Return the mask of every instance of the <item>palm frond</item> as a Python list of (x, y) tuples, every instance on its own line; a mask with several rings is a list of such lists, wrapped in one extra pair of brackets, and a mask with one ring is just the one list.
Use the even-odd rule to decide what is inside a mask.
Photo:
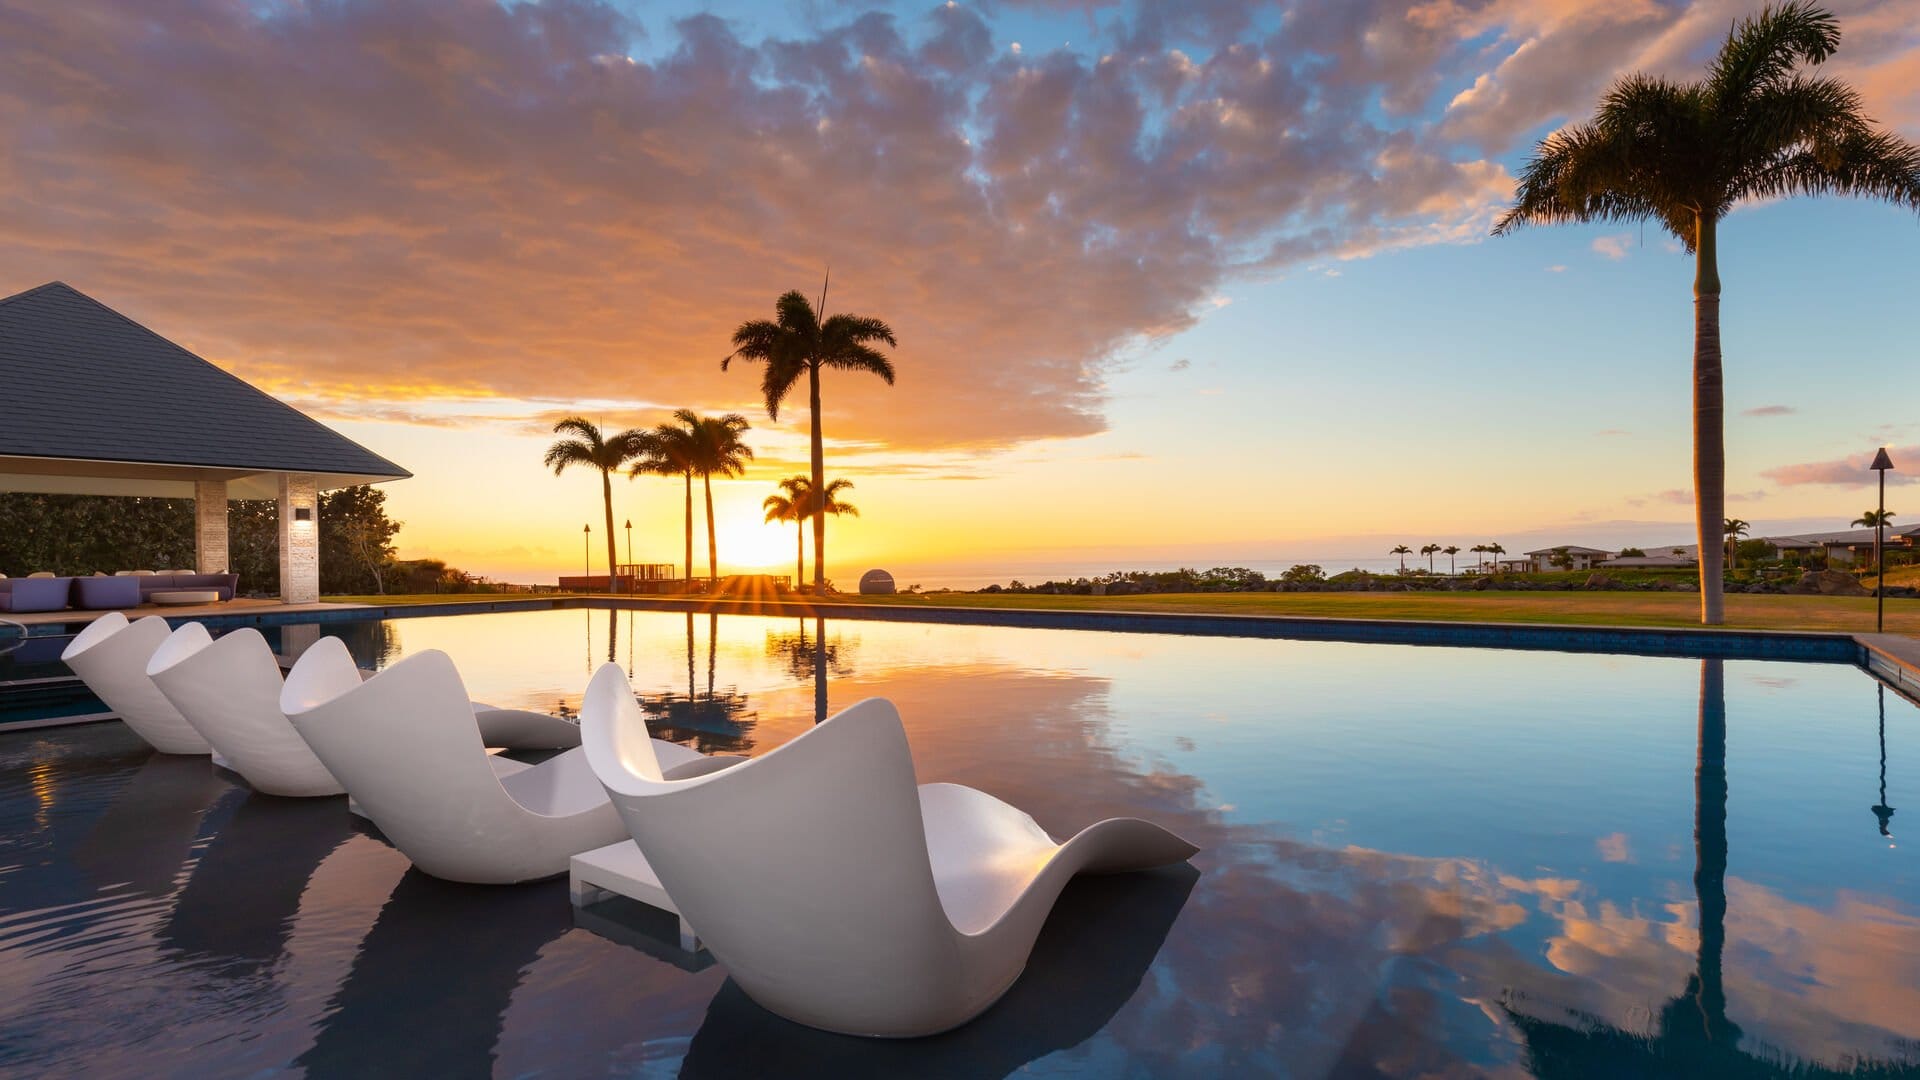
[(600, 429), (594, 424), (580, 416), (569, 416), (557, 422), (552, 429), (555, 434), (572, 434), (591, 446), (597, 447), (602, 444), (603, 438)]
[(777, 320), (782, 329), (816, 341), (821, 335), (821, 327), (812, 305), (801, 291), (793, 290), (780, 296), (776, 301)]
[(762, 392), (764, 403), (769, 419), (777, 421), (780, 406), (801, 376), (807, 369), (806, 365), (784, 357), (765, 364), (762, 377)]
[(1841, 195), (1876, 198), (1920, 211), (1920, 146), (1887, 132), (1862, 132), (1842, 139), (1831, 146), (1806, 149), (1779, 157), (1737, 178), (1734, 195), (1744, 198), (1771, 198), (1795, 195)]
[(564, 440), (555, 443), (548, 448), (543, 458), (543, 463), (554, 471), (555, 475), (560, 475), (569, 467), (576, 465), (597, 465), (597, 457), (594, 448), (579, 440)]
[(741, 323), (731, 338), (736, 351), (721, 361), (722, 371), (727, 370), (731, 360), (737, 356), (748, 360), (765, 361), (773, 357), (783, 333), (782, 329), (775, 323), (765, 320), (752, 320)]
[(1800, 64), (1820, 64), (1835, 53), (1842, 37), (1836, 16), (1803, 0), (1791, 0), (1783, 5), (1766, 7), (1758, 14), (1735, 23), (1711, 65), (1704, 85), (1717, 110), (1723, 114), (1737, 110), (1740, 103), (1757, 91), (1788, 78)]
[(895, 382), (895, 371), (889, 357), (866, 345), (852, 342), (845, 344), (823, 358), (824, 365), (838, 369), (869, 372), (878, 375), (890, 386)]
[(889, 325), (877, 318), (848, 314), (839, 314), (829, 318), (822, 328), (821, 337), (830, 346), (848, 342), (859, 343), (883, 342), (890, 347), (897, 347), (897, 342)]

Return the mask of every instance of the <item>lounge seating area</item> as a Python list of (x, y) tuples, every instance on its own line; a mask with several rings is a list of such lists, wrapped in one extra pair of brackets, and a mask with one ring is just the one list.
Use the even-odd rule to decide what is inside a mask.
[(41, 571), (19, 579), (0, 574), (0, 612), (35, 613), (69, 610), (102, 611), (125, 610), (147, 605), (164, 606), (231, 602), (238, 589), (239, 575), (230, 573), (201, 574), (192, 572), (139, 570), (71, 577)]
[[(563, 718), (473, 703), (451, 657), (425, 649), (372, 674), (363, 672), (340, 637), (321, 636), (285, 672), (259, 632), (245, 627), (217, 637), (197, 622), (170, 631), (164, 618), (108, 612), (75, 637), (61, 658), (135, 733), (165, 755), (207, 755), (267, 796), (343, 799), (423, 874), (456, 882), (506, 887), (572, 873), (576, 906), (613, 892), (678, 916), (682, 950), (709, 949), (753, 1000), (779, 1016), (826, 1031), (891, 1038), (932, 1035), (966, 1023), (988, 1009), (1019, 979), (1056, 899), (1073, 876), (1143, 870), (1184, 862), (1199, 849), (1159, 826), (1132, 817), (1100, 820), (1061, 845), (1024, 812), (984, 792), (952, 784), (917, 784), (905, 726), (892, 704), (876, 697), (848, 708), (758, 758), (708, 754), (651, 736), (626, 672), (611, 662), (598, 668), (584, 693), (580, 727)], [(521, 761), (489, 750), (505, 734), (545, 756)]]

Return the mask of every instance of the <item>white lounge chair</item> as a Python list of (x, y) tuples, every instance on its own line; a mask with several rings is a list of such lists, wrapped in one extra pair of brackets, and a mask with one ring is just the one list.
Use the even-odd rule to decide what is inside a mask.
[[(429, 875), (468, 883), (513, 883), (565, 874), (570, 856), (624, 839), (628, 832), (578, 747), (503, 777), (492, 768), (461, 679), (449, 656), (435, 649), (412, 655), (365, 680), (338, 639), (323, 639), (304, 654), (287, 675), (278, 706), (319, 759), (393, 845)], [(702, 759), (696, 750), (660, 742), (654, 752), (678, 765)]]
[(130, 623), (121, 612), (109, 612), (93, 620), (65, 648), (60, 658), (129, 728), (162, 753), (207, 755), (213, 749), (145, 674), (149, 660), (171, 632), (164, 618), (149, 616)]
[[(191, 622), (174, 631), (153, 654), (146, 674), (186, 719), (215, 749), (218, 763), (240, 773), (255, 789), (278, 796), (305, 797), (335, 795), (345, 790), (319, 760), (279, 709), (283, 682), (281, 664), (259, 631), (243, 627), (214, 639), (202, 624)], [(485, 746), (525, 750), (563, 749), (579, 745), (579, 727), (559, 717), (473, 702), (474, 718)], [(490, 760), (497, 773), (517, 772), (523, 764), (497, 755)], [(343, 642), (330, 637), (315, 646), (347, 653)]]
[(279, 703), (283, 682), (280, 666), (264, 637), (251, 627), (234, 630), (215, 640), (201, 623), (189, 622), (173, 632), (151, 656), (146, 674), (196, 731), (214, 747), (227, 766), (240, 773), (254, 789), (276, 796), (305, 797), (336, 795), (345, 791), (281, 713)]
[(634, 696), (616, 665), (606, 665), (591, 680), (582, 708), (583, 749), (666, 891), (735, 981), (764, 1008), (802, 1024), (848, 1034), (893, 1037), (925, 1036), (956, 1027), (987, 1009), (1016, 981), (1060, 890), (1073, 875), (1142, 869), (1184, 861), (1198, 848), (1157, 826), (1137, 819), (1108, 819), (1083, 830), (1062, 846), (1020, 810), (977, 790), (950, 784), (917, 785), (905, 730), (893, 705), (880, 698), (857, 703), (770, 753), (732, 768), (681, 779), (655, 755)]

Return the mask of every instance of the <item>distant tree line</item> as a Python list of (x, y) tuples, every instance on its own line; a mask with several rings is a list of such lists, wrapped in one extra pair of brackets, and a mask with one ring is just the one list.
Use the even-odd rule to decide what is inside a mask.
[[(123, 570), (195, 570), (194, 501), (189, 499), (0, 493), (0, 571), (14, 576), (40, 571), (79, 576)], [(322, 593), (333, 595), (360, 595), (393, 592), (484, 592), (489, 583), (434, 559), (397, 561), (392, 540), (403, 524), (386, 516), (385, 492), (368, 485), (321, 493), (318, 510)], [(274, 500), (237, 500), (229, 503), (229, 571), (239, 574), (244, 594), (275, 594), (279, 591), (278, 508)]]
[(1019, 593), (1131, 595), (1155, 593), (1267, 591), (1273, 586), (1261, 572), (1239, 567), (1218, 567), (1207, 570), (1185, 568), (1169, 571), (1118, 571), (1095, 578), (1078, 578), (1030, 585), (1016, 579), (1004, 588), (996, 583), (979, 591), (990, 593), (1007, 592)]

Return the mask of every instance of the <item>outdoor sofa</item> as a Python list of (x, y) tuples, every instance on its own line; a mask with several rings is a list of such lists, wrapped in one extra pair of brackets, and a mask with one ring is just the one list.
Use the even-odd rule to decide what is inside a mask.
[(217, 592), (220, 602), (232, 601), (237, 589), (238, 575), (232, 573), (218, 574), (182, 573), (157, 573), (132, 577), (138, 585), (142, 603), (151, 602), (151, 597), (154, 592), (192, 590)]
[(138, 575), (118, 574), (113, 576), (0, 578), (0, 612), (48, 612), (73, 608), (83, 610), (116, 610), (152, 603), (153, 594), (160, 592), (185, 591), (214, 592), (221, 603), (232, 600), (237, 590), (238, 574), (155, 573)]

